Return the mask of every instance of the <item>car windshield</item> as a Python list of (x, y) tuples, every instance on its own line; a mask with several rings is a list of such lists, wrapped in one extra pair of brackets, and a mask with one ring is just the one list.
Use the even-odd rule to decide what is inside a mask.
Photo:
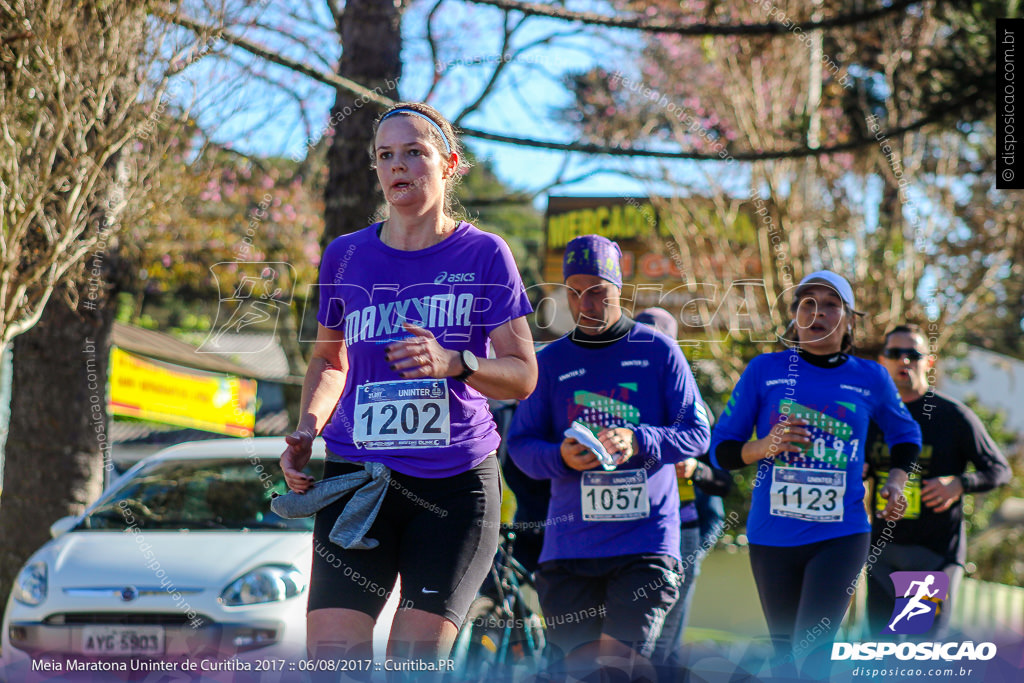
[[(276, 466), (263, 466), (261, 473), (247, 460), (236, 458), (211, 458), (205, 459), (171, 459), (153, 462), (138, 470), (131, 478), (109, 495), (76, 526), (78, 530), (123, 529), (133, 526), (150, 529), (252, 529), (312, 531), (314, 518), (285, 519), (270, 511), (270, 501), (273, 495), (286, 493), (285, 481)], [(311, 468), (306, 467), (306, 473), (316, 477)]]

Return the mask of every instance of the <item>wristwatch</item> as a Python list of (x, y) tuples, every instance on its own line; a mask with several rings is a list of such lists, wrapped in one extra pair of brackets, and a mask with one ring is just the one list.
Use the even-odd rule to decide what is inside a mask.
[(460, 353), (460, 357), (463, 369), (463, 370), (459, 375), (455, 377), (456, 380), (464, 382), (479, 369), (479, 363), (477, 358), (470, 350), (462, 350)]

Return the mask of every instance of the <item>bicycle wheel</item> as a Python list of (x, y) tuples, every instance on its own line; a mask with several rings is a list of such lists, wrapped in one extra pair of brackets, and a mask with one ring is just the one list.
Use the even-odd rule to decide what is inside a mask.
[(474, 600), (455, 642), (452, 653), (455, 671), (455, 681), (479, 681), (488, 680), (497, 667), (497, 660), (503, 637), (503, 624), (499, 612), (500, 608), (491, 597), (481, 596)]
[(515, 620), (516, 628), (506, 632), (507, 638), (505, 662), (528, 672), (536, 672), (544, 665), (544, 651), (546, 644), (545, 631), (541, 618), (535, 614), (527, 614)]

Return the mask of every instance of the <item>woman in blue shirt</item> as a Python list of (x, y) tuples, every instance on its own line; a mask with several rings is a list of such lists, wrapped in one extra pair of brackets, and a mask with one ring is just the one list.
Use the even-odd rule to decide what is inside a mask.
[(888, 502), (881, 514), (885, 519), (898, 520), (905, 506), (902, 490), (920, 449), (920, 430), (904, 406), (887, 372), (878, 363), (850, 356), (855, 309), (852, 289), (845, 279), (831, 271), (819, 271), (806, 276), (797, 287), (786, 337), (794, 348), (753, 358), (741, 377), (715, 429), (711, 447), (713, 464), (730, 470), (758, 463), (747, 526), (752, 569), (777, 658), (790, 661), (818, 651), (825, 657), (855, 589), (869, 549), (870, 525), (863, 501), (864, 445), (870, 420), (882, 428), (893, 455), (893, 472), (881, 494)]

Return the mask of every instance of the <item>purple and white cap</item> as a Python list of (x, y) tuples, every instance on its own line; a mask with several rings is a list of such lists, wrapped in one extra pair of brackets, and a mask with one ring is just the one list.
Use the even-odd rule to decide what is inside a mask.
[(612, 283), (621, 289), (622, 285), (622, 273), (620, 261), (622, 254), (621, 250), (616, 243), (604, 237), (597, 235), (583, 235), (573, 239), (567, 244), (563, 259), (563, 278), (568, 279), (571, 275), (582, 274), (597, 276)]

